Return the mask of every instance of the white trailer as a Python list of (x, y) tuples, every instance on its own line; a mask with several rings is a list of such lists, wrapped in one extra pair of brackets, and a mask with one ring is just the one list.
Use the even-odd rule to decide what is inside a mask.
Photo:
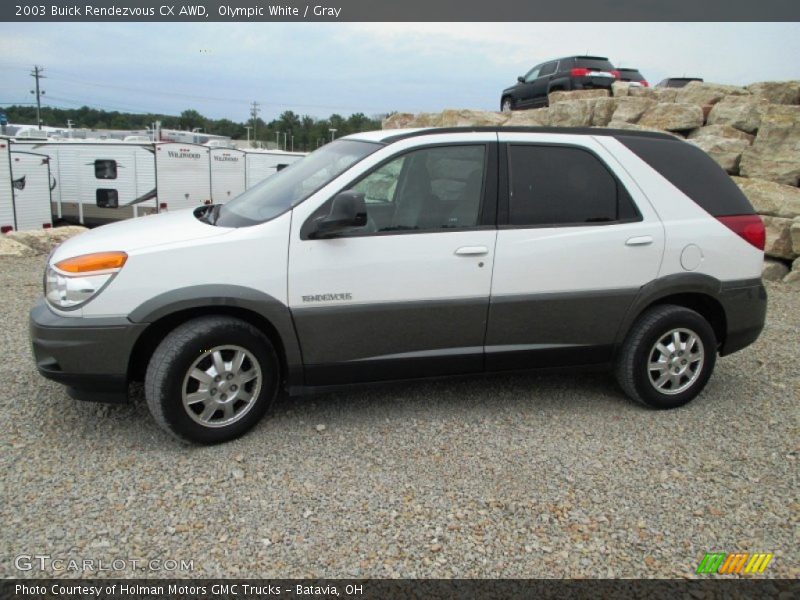
[(242, 193), (246, 188), (246, 177), (245, 152), (240, 150), (215, 147), (211, 147), (210, 154), (211, 197), (213, 204), (222, 204)]
[(248, 189), (263, 180), (273, 175), (283, 168), (303, 158), (307, 154), (275, 151), (254, 151), (246, 151), (246, 186)]
[(5, 233), (15, 229), (15, 223), (12, 180), (10, 139), (4, 137), (0, 137), (0, 232)]
[(13, 208), (15, 220), (14, 224), (15, 230), (22, 231), (52, 227), (51, 200), (51, 180), (48, 155), (15, 150), (10, 151), (13, 204)]
[(50, 157), (52, 198), (52, 214), (59, 221), (92, 226), (157, 212), (155, 164), (153, 145), (145, 143), (67, 141), (34, 143), (16, 140), (13, 148), (22, 148), (44, 154)]
[(211, 179), (209, 153), (211, 148), (201, 145), (185, 143), (160, 142), (155, 144), (155, 159), (157, 195), (160, 210), (175, 210), (195, 207), (211, 203)]

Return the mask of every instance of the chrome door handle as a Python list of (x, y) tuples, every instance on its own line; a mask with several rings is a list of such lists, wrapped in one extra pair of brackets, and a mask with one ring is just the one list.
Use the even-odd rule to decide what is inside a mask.
[(480, 256), (488, 254), (489, 250), (486, 246), (465, 246), (459, 248), (455, 250), (455, 255), (460, 256)]
[(625, 243), (629, 246), (639, 246), (648, 245), (653, 242), (653, 236), (639, 236), (637, 237), (633, 237), (628, 239)]

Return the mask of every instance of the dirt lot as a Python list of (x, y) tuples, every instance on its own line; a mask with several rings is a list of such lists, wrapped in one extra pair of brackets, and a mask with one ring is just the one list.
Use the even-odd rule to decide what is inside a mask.
[(60, 386), (38, 377), (29, 353), (26, 312), (40, 292), (43, 258), (0, 259), (0, 337), (6, 358), (0, 362), (0, 379), (4, 385), (0, 426), (1, 577), (81, 576), (80, 571), (18, 571), (15, 556), (41, 554), (63, 559), (193, 561), (192, 571), (105, 571), (100, 576), (263, 577), (691, 577), (705, 551), (773, 552), (775, 557), (763, 576), (800, 577), (798, 454), (800, 450), (798, 342), (800, 338), (800, 292), (772, 283), (767, 328), (756, 345), (721, 361), (706, 391), (692, 405), (670, 412), (650, 412), (626, 400), (609, 375), (518, 375), (418, 383), (279, 401), (272, 415), (241, 440), (211, 448), (183, 446), (157, 428), (140, 397), (126, 407), (85, 404), (70, 400)]

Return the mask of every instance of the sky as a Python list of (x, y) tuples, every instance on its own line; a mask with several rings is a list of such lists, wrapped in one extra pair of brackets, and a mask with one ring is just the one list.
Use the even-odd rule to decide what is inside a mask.
[(0, 23), (0, 105), (33, 101), (31, 69), (35, 63), (44, 67), (44, 104), (68, 108), (85, 105), (112, 110), (177, 114), (190, 107), (209, 117), (246, 121), (252, 100), (261, 103), (261, 117), (268, 122), (286, 109), (320, 118), (338, 114), (437, 111), (447, 108), (498, 109), (500, 92), (533, 65), (558, 56), (585, 54), (607, 56), (617, 66), (638, 67), (652, 84), (668, 76), (701, 76), (707, 81), (731, 84), (800, 78), (800, 23), (95, 23)]

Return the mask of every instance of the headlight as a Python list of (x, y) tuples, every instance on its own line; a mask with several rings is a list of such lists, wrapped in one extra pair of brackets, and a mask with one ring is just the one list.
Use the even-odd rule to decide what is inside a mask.
[(79, 256), (63, 260), (53, 265), (48, 265), (45, 274), (45, 296), (48, 302), (56, 307), (67, 310), (80, 307), (94, 297), (108, 284), (124, 265), (127, 259), (127, 254), (123, 252), (105, 252)]

